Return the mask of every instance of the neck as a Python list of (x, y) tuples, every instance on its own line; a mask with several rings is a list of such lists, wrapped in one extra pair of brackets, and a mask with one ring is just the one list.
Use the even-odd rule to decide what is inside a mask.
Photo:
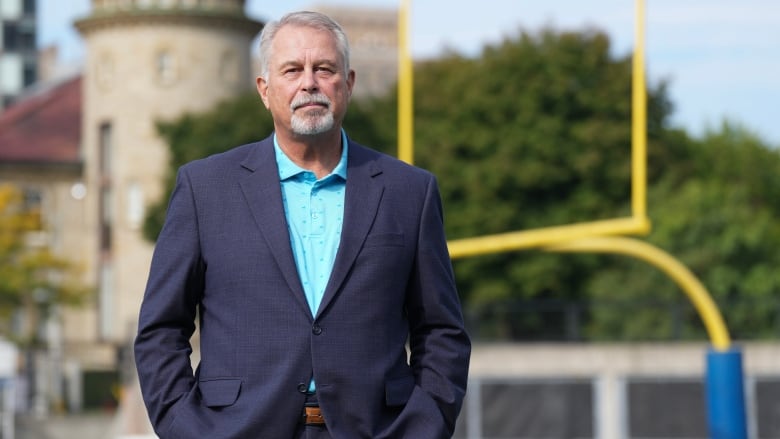
[(330, 174), (340, 161), (342, 149), (342, 135), (340, 129), (313, 136), (283, 135), (277, 131), (276, 135), (278, 144), (284, 153), (297, 165), (314, 173), (318, 179)]

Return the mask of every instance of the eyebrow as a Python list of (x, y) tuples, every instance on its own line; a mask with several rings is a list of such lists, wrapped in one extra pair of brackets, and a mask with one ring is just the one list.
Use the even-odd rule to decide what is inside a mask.
[[(317, 60), (312, 63), (315, 66), (320, 66), (324, 65), (338, 68), (337, 67), (341, 64), (333, 60), (325, 59), (320, 59), (322, 60)], [(304, 63), (297, 60), (289, 60), (284, 62), (279, 65), (279, 70), (282, 70), (287, 67), (295, 67), (303, 65)]]

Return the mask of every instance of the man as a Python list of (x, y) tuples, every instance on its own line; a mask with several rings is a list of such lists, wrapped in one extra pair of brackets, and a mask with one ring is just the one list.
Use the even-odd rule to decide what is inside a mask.
[[(143, 396), (156, 432), (162, 439), (389, 438), (433, 439), (451, 437), (465, 392), (471, 345), (464, 328), (442, 225), (442, 209), (434, 176), (350, 141), (341, 128), (356, 76), (349, 66), (349, 49), (343, 30), (326, 15), (300, 11), (265, 27), (260, 42), (261, 75), (257, 80), (258, 91), (276, 126), (270, 138), (182, 166), (169, 205), (166, 222), (158, 239), (140, 315), (135, 354)], [(202, 358), (194, 374), (190, 366), (190, 340), (198, 315)]]

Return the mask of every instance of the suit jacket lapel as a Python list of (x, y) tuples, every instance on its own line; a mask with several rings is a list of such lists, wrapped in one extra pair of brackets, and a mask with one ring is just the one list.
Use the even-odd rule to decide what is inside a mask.
[(345, 206), (342, 229), (342, 237), (328, 284), (323, 299), (317, 312), (318, 317), (327, 308), (345, 279), (353, 264), (374, 221), (384, 188), (380, 178), (381, 170), (374, 160), (373, 154), (363, 147), (350, 141), (348, 155), (348, 165), (345, 196)]
[[(240, 180), (241, 187), (257, 226), (265, 239), (271, 252), (291, 291), (307, 315), (311, 315), (303, 290), (290, 244), (290, 238), (282, 201), (278, 170), (274, 153), (273, 137), (269, 137), (257, 144), (241, 165), (250, 172), (245, 173)], [(266, 269), (264, 266), (257, 269)]]

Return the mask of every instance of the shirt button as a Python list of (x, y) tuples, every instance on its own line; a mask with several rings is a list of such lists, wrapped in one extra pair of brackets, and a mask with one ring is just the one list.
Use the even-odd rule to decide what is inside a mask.
[(315, 335), (319, 335), (321, 334), (323, 330), (322, 329), (319, 325), (315, 324), (312, 328), (312, 333)]
[(307, 393), (308, 389), (308, 385), (307, 385), (304, 383), (299, 383), (297, 386), (297, 391), (298, 389), (299, 393)]

